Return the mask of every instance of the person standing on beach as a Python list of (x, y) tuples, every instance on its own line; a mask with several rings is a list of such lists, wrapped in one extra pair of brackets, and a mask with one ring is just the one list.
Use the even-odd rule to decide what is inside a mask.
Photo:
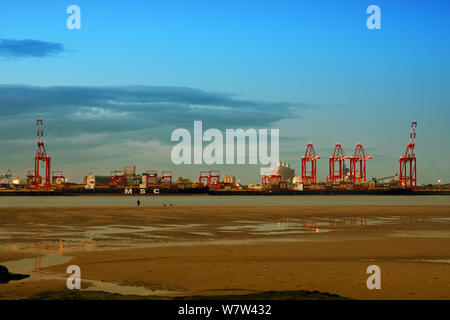
[(140, 200), (138, 198), (137, 203), (138, 208), (140, 205)]

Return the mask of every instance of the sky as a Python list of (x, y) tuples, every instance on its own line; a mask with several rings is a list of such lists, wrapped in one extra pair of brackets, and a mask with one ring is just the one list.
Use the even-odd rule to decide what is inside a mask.
[[(1, 0), (0, 6), (0, 175), (10, 167), (14, 174), (24, 177), (27, 170), (33, 168), (36, 149), (36, 118), (44, 118), (46, 150), (52, 158), (52, 170), (63, 170), (70, 181), (80, 182), (87, 173), (106, 175), (129, 164), (135, 164), (139, 173), (152, 169), (173, 170), (174, 175), (197, 179), (199, 171), (216, 169), (239, 178), (242, 183), (258, 183), (260, 165), (174, 165), (169, 155), (176, 143), (170, 140), (172, 131), (179, 127), (192, 131), (194, 120), (202, 120), (204, 129), (275, 128), (280, 129), (280, 158), (300, 173), (300, 157), (310, 141), (321, 157), (318, 163), (319, 180), (326, 180), (329, 158), (336, 142), (342, 143), (345, 153), (352, 154), (357, 143), (362, 143), (373, 159), (368, 161), (367, 173), (369, 177), (386, 177), (399, 171), (398, 159), (408, 144), (411, 120), (418, 120), (416, 151), (419, 183), (450, 182), (450, 61), (450, 3), (446, 1), (351, 0), (271, 1), (259, 0), (167, 1)], [(366, 25), (368, 5), (379, 5), (381, 12), (381, 29), (369, 30)], [(81, 29), (68, 29), (66, 24), (70, 4), (81, 8)]]

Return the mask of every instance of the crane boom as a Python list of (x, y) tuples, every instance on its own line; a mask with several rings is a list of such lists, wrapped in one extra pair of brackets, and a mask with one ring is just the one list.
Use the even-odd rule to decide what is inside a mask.
[(416, 131), (417, 125), (417, 121), (412, 121), (411, 126), (410, 137), (410, 141), (409, 141), (414, 147), (415, 145)]

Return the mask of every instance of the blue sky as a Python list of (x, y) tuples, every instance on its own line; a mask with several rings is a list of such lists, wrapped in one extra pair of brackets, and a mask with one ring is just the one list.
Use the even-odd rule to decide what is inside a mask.
[[(419, 122), (416, 148), (419, 183), (436, 181), (437, 177), (450, 182), (450, 125), (450, 62), (449, 3), (445, 1), (257, 1), (38, 1), (5, 0), (0, 3), (0, 145), (3, 151), (0, 159), (0, 172), (10, 168), (20, 176), (33, 166), (35, 119), (42, 115), (47, 129), (46, 143), (55, 169), (63, 169), (72, 181), (81, 181), (83, 175), (91, 171), (104, 175), (129, 163), (136, 164), (139, 172), (149, 169), (173, 169), (176, 176), (196, 177), (199, 170), (212, 169), (205, 166), (175, 166), (170, 164), (170, 133), (179, 126), (192, 130), (193, 120), (203, 120), (205, 128), (269, 127), (281, 129), (280, 157), (298, 170), (300, 157), (308, 142), (313, 142), (322, 158), (319, 162), (319, 177), (325, 179), (328, 159), (336, 142), (341, 143), (349, 154), (360, 141), (374, 158), (368, 165), (368, 176), (388, 176), (398, 171), (398, 158), (407, 146), (411, 119)], [(245, 183), (257, 182), (258, 166), (219, 167), (224, 173), (235, 174)], [(366, 9), (371, 3), (381, 7), (381, 30), (368, 30)], [(81, 30), (68, 30), (66, 7), (76, 3), (81, 9)], [(111, 95), (122, 101), (123, 109), (113, 107), (98, 97), (102, 94)], [(130, 93), (137, 99), (150, 99), (154, 104), (146, 108), (137, 106)], [(206, 105), (210, 107), (200, 114), (195, 107)]]

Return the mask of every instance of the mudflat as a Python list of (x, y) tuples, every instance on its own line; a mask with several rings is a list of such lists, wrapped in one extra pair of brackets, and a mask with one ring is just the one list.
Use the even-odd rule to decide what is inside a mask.
[[(0, 299), (18, 299), (42, 292), (64, 290), (67, 265), (80, 265), (84, 290), (95, 290), (94, 282), (120, 285), (124, 288), (140, 287), (169, 296), (249, 293), (273, 290), (317, 290), (355, 299), (450, 299), (450, 206), (271, 206), (202, 207), (82, 207), (0, 208), (0, 263), (21, 266), (20, 259), (57, 255), (70, 257), (67, 262), (47, 266), (36, 264), (29, 279), (0, 285)], [(381, 290), (369, 290), (365, 284), (369, 275), (365, 272), (369, 265), (378, 265), (381, 269)]]

